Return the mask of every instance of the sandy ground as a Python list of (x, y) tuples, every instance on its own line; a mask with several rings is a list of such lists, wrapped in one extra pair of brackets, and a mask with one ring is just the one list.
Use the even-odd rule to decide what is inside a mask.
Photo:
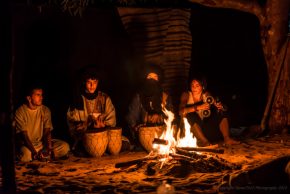
[[(17, 190), (21, 193), (156, 193), (157, 188), (163, 180), (168, 180), (175, 189), (175, 193), (243, 193), (249, 191), (256, 193), (262, 193), (259, 191), (273, 191), (273, 193), (289, 191), (289, 184), (283, 184), (273, 187), (264, 186), (260, 187), (253, 185), (249, 187), (234, 187), (230, 180), (245, 172), (263, 165), (278, 158), (288, 157), (288, 162), (290, 155), (290, 136), (284, 135), (244, 140), (241, 144), (228, 147), (220, 146), (226, 152), (222, 154), (202, 153), (209, 157), (224, 159), (228, 164), (232, 164), (238, 168), (214, 170), (211, 172), (203, 172), (192, 166), (191, 163), (173, 160), (167, 163), (160, 169), (160, 163), (157, 159), (151, 160), (144, 160), (143, 163), (124, 168), (115, 168), (115, 164), (145, 157), (147, 153), (143, 151), (121, 153), (117, 156), (112, 156), (106, 155), (100, 158), (78, 158), (70, 155), (69, 159), (50, 162), (42, 162), (36, 161), (28, 163), (16, 163), (16, 172)], [(264, 175), (271, 177), (270, 173)]]

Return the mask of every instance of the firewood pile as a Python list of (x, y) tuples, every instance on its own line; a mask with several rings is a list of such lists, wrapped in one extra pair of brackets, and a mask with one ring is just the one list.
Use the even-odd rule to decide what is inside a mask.
[[(153, 151), (146, 156), (146, 157), (129, 161), (114, 164), (116, 168), (120, 168), (121, 171), (130, 172), (139, 171), (143, 171), (145, 175), (152, 176), (157, 174), (162, 175), (177, 177), (185, 177), (190, 174), (196, 172), (201, 173), (205, 173), (220, 172), (226, 170), (237, 170), (241, 169), (241, 166), (236, 164), (231, 163), (220, 157), (216, 154), (212, 154), (209, 152), (224, 152), (220, 149), (209, 149), (207, 153), (202, 153), (208, 149), (205, 148), (201, 148), (202, 152), (194, 151), (189, 151), (185, 148), (176, 148), (176, 152), (168, 155), (162, 155), (157, 153)], [(198, 150), (198, 148), (195, 149)]]

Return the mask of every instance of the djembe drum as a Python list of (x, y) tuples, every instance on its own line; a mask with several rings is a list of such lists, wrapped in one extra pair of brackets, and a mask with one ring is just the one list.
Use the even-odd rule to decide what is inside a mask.
[(154, 139), (155, 138), (159, 138), (162, 134), (165, 129), (165, 127), (163, 126), (154, 126), (150, 127), (146, 126), (143, 126), (139, 128), (139, 140), (141, 144), (146, 151), (148, 152), (152, 151), (153, 147), (152, 148), (152, 143)]
[(114, 155), (118, 155), (121, 149), (122, 145), (122, 128), (110, 128), (108, 131), (108, 147), (107, 147), (110, 154)]
[(108, 131), (106, 130), (87, 130), (83, 138), (83, 143), (86, 150), (91, 156), (96, 157), (100, 157), (103, 155), (106, 150), (108, 143)]

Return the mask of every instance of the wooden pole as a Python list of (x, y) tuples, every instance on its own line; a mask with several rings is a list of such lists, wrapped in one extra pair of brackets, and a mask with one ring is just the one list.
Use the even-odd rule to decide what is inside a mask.
[(270, 94), (269, 97), (264, 113), (263, 117), (261, 121), (260, 127), (261, 127), (261, 134), (265, 131), (267, 122), (269, 117), (270, 110), (272, 106), (276, 90), (277, 90), (278, 84), (285, 61), (286, 56), (288, 47), (289, 37), (288, 35), (286, 42), (284, 50), (282, 62), (279, 65), (277, 73), (275, 77), (273, 86), (270, 90)]

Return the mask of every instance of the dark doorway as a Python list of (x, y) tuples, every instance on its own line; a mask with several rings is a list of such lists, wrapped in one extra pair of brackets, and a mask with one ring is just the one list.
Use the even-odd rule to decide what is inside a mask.
[(231, 118), (231, 125), (234, 127), (243, 126), (247, 126), (260, 123), (265, 107), (267, 95), (267, 68), (263, 54), (260, 37), (259, 21), (255, 16), (247, 13), (229, 9), (224, 9), (208, 8), (199, 6), (192, 9), (191, 25), (192, 39), (192, 63), (190, 73), (201, 72), (206, 76), (208, 83), (208, 89), (215, 95), (220, 97), (224, 104), (228, 105)]

